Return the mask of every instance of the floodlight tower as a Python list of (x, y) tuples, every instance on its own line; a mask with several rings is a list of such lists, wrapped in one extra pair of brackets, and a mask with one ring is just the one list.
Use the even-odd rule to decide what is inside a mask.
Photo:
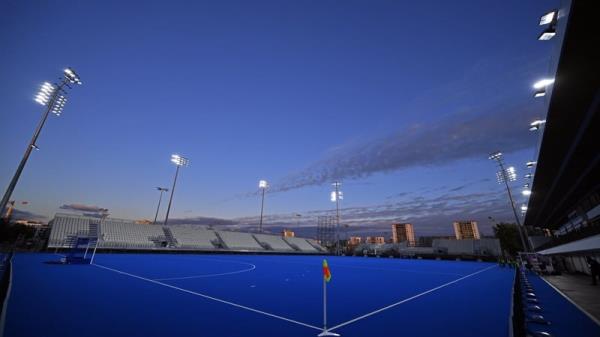
[(336, 254), (339, 255), (340, 253), (340, 247), (339, 243), (340, 237), (339, 238), (340, 222), (340, 216), (339, 201), (344, 199), (343, 198), (343, 193), (340, 189), (341, 185), (341, 183), (337, 181), (331, 184), (333, 185), (334, 189), (331, 193), (331, 201), (336, 203), (336, 236), (335, 234), (336, 242)]
[(168, 192), (169, 190), (168, 188), (160, 187), (154, 187), (160, 192), (158, 204), (153, 224), (156, 224), (157, 218), (159, 211), (160, 206), (162, 198), (163, 192)]
[(24, 168), (33, 149), (40, 150), (36, 143), (43, 127), (50, 113), (60, 116), (67, 100), (66, 95), (66, 89), (72, 89), (71, 85), (76, 84), (81, 85), (82, 83), (80, 78), (72, 68), (66, 68), (63, 73), (63, 77), (59, 77), (59, 83), (52, 84), (48, 82), (43, 83), (38, 94), (34, 100), (45, 107), (44, 111), (35, 131), (26, 149), (23, 157), (11, 181), (10, 182), (0, 203), (0, 213), (3, 213)]
[(267, 181), (265, 180), (260, 180), (259, 183), (259, 189), (263, 190), (262, 191), (262, 195), (261, 208), (260, 216), (259, 231), (260, 232), (262, 233), (263, 229), (262, 230), (263, 222), (264, 202), (265, 196), (265, 192), (266, 190), (269, 186)]
[(173, 162), (176, 166), (176, 171), (171, 191), (171, 193), (167, 210), (164, 222), (165, 227), (168, 223), (168, 219), (172, 202), (178, 175), (178, 174), (180, 167), (189, 165), (189, 160), (186, 158), (177, 154), (173, 154), (171, 157), (171, 162)]
[(509, 167), (505, 169), (503, 160), (501, 152), (495, 152), (491, 154), (487, 157), (491, 160), (496, 161), (500, 169), (497, 173), (497, 179), (499, 184), (505, 183), (505, 185), (510, 202), (517, 225), (518, 230), (520, 237), (521, 242), (525, 251), (529, 251), (529, 247), (526, 243), (525, 236), (527, 235), (526, 230), (521, 224), (519, 217), (516, 210), (515, 205), (509, 185), (509, 181), (516, 181), (516, 172), (514, 167)]

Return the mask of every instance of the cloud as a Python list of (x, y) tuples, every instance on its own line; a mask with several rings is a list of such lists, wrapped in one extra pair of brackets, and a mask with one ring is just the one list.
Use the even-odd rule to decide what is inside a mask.
[[(501, 190), (492, 189), (487, 191), (474, 192), (457, 194), (452, 192), (448, 192), (442, 195), (429, 197), (419, 196), (397, 201), (374, 205), (347, 207), (341, 209), (341, 220), (344, 234), (361, 236), (374, 235), (391, 235), (391, 224), (398, 222), (411, 222), (414, 226), (416, 236), (439, 235), (452, 235), (453, 231), (452, 222), (458, 220), (473, 220), (478, 221), (480, 230), (483, 234), (492, 234), (490, 216), (499, 221), (512, 222), (512, 215), (509, 204)], [(333, 210), (312, 210), (304, 212), (300, 218), (296, 217), (294, 213), (276, 214), (266, 215), (263, 219), (263, 228), (266, 232), (279, 233), (284, 229), (293, 229), (299, 236), (310, 237), (316, 237), (318, 218), (336, 215)], [(185, 218), (169, 220), (174, 224), (193, 224), (218, 227), (224, 229), (254, 232), (258, 231), (260, 216), (252, 216), (229, 219), (203, 217)]]
[(65, 204), (59, 207), (61, 208), (59, 209), (83, 213), (83, 215), (93, 217), (97, 217), (101, 218), (109, 216), (109, 211), (107, 208), (103, 208), (96, 206), (92, 206), (83, 204), (79, 204), (75, 203), (76, 204)]
[(536, 114), (531, 104), (525, 104), (509, 107), (502, 107), (466, 118), (464, 115), (451, 117), (423, 126), (408, 128), (387, 136), (360, 144), (338, 149), (319, 161), (296, 173), (291, 174), (273, 186), (273, 191), (286, 191), (312, 185), (321, 185), (339, 179), (355, 179), (364, 178), (377, 173), (390, 172), (420, 166), (444, 165), (460, 160), (474, 158), (486, 158), (489, 153), (499, 149), (508, 153), (531, 147), (531, 136), (525, 127)]
[[(347, 232), (361, 235), (366, 235), (387, 232), (391, 231), (391, 224), (397, 222), (411, 222), (415, 227), (416, 236), (429, 235), (448, 235), (452, 233), (452, 222), (458, 220), (475, 220), (479, 222), (480, 230), (484, 233), (491, 233), (491, 224), (488, 219), (489, 215), (498, 220), (511, 221), (512, 217), (508, 203), (501, 191), (491, 190), (489, 191), (457, 194), (453, 193), (427, 198), (421, 196), (395, 202), (366, 206), (347, 207), (341, 209), (342, 225), (348, 225)], [(277, 232), (284, 228), (290, 228), (315, 236), (318, 218), (324, 216), (334, 216), (334, 212), (330, 210), (314, 210), (303, 213), (299, 220), (293, 213), (269, 215), (264, 217), (263, 227)], [(259, 216), (235, 218), (232, 228), (252, 231), (258, 229)]]

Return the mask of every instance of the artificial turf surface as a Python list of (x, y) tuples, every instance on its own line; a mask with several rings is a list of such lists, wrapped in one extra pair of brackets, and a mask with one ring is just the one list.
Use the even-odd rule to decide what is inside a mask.
[[(13, 283), (8, 305), (4, 336), (40, 336), (53, 337), (84, 336), (226, 336), (316, 336), (323, 323), (322, 285), (321, 256), (138, 254), (97, 254), (94, 265), (51, 265), (43, 262), (61, 258), (52, 254), (17, 254), (14, 259)], [(508, 335), (511, 298), (514, 270), (482, 262), (470, 262), (351, 257), (327, 257), (333, 275), (328, 287), (328, 326), (333, 327), (382, 308), (419, 295), (423, 295), (334, 329), (343, 336), (373, 336), (377, 335), (489, 337)], [(296, 321), (292, 322), (252, 311), (248, 307)]]

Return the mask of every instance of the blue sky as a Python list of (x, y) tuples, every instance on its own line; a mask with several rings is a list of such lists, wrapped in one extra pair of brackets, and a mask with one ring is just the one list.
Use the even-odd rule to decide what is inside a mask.
[(181, 172), (171, 216), (181, 221), (205, 223), (207, 218), (229, 219), (235, 225), (252, 226), (259, 212), (258, 179), (271, 181), (266, 208), (270, 225), (285, 225), (295, 211), (303, 214), (302, 226), (313, 227), (315, 215), (329, 214), (333, 206), (329, 200), (330, 181), (343, 180), (345, 220), (359, 232), (386, 231), (392, 221), (413, 221), (417, 234), (449, 234), (452, 220), (466, 218), (480, 219), (485, 233), (487, 216), (510, 221), (510, 209), (486, 153), (499, 149), (506, 152), (506, 161), (523, 174), (525, 162), (531, 159), (538, 136), (527, 131), (527, 122), (545, 115), (545, 100), (532, 100), (531, 84), (539, 78), (548, 76), (549, 60), (555, 46), (537, 41), (539, 16), (557, 5), (556, 1), (455, 1), (255, 1), (146, 1), (3, 1), (0, 5), (0, 84), (5, 93), (1, 102), (0, 144), (4, 159), (0, 164), (0, 185), (5, 190), (42, 111), (32, 99), (42, 81), (55, 80), (65, 66), (73, 66), (85, 83), (73, 90), (63, 115), (49, 120), (16, 189), (12, 199), (31, 202), (20, 211), (50, 217), (62, 207), (76, 209), (81, 205), (108, 208), (112, 217), (152, 219), (158, 196), (153, 186), (170, 186), (175, 169), (168, 159), (173, 152), (189, 157), (191, 164)]

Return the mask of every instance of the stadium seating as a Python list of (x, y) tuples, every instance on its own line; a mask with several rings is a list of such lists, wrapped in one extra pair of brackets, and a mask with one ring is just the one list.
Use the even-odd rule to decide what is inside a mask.
[(90, 219), (85, 217), (65, 215), (61, 216), (56, 215), (52, 230), (50, 234), (48, 246), (55, 247), (69, 247), (69, 236), (87, 235), (89, 230), (89, 225)]
[(167, 226), (157, 225), (141, 224), (128, 220), (110, 218), (100, 219), (70, 214), (57, 214), (51, 222), (51, 229), (48, 248), (69, 248), (76, 237), (89, 237), (94, 239), (98, 237), (98, 247), (105, 249), (128, 250), (189, 250), (212, 251), (244, 251), (294, 253), (317, 253), (327, 251), (314, 240), (298, 238), (283, 238), (279, 235), (259, 234), (221, 230), (217, 231), (206, 227), (194, 225), (171, 225)]
[(264, 249), (252, 235), (252, 234), (240, 232), (222, 231), (216, 231), (217, 235), (222, 239), (227, 248), (231, 249), (248, 250), (255, 250), (259, 251)]
[(320, 252), (314, 246), (305, 239), (301, 238), (293, 237), (287, 237), (283, 239), (291, 245), (299, 250), (303, 252)]
[(316, 241), (317, 240), (311, 239), (306, 239), (307, 243), (308, 242), (319, 251), (322, 252), (326, 252), (327, 250)]
[(279, 236), (268, 235), (264, 234), (254, 234), (254, 237), (264, 246), (268, 247), (267, 249), (271, 250), (280, 251), (295, 251), (295, 249), (291, 247), (288, 243)]
[(165, 241), (164, 234), (162, 226), (154, 225), (145, 225), (132, 223), (127, 223), (120, 220), (103, 219), (100, 224), (100, 231), (104, 238), (100, 242), (99, 246), (105, 248), (126, 248), (149, 249), (156, 248), (161, 246), (159, 242)]
[(203, 249), (214, 250), (216, 247), (214, 243), (219, 241), (214, 231), (196, 226), (184, 225), (174, 225), (169, 227), (173, 236), (177, 242), (177, 246), (175, 247), (194, 249)]

